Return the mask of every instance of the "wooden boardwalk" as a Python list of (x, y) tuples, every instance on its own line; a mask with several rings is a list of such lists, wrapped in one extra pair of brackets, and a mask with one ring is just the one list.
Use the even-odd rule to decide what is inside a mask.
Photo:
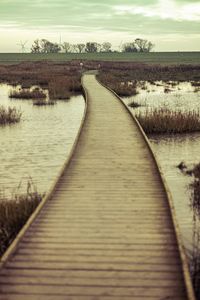
[(128, 112), (120, 102), (113, 94), (98, 83), (93, 75), (84, 75), (83, 83), (88, 95), (87, 114), (77, 145), (69, 165), (60, 179), (50, 200), (48, 200), (19, 242), (15, 250), (8, 257), (0, 271), (0, 300), (96, 300), (165, 299), (194, 299), (187, 296), (186, 285), (184, 280), (181, 260), (166, 193), (153, 157), (138, 127)]

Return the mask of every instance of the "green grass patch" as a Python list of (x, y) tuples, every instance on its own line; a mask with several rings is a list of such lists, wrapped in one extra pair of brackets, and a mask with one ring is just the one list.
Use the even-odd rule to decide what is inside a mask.
[(196, 64), (200, 62), (200, 52), (152, 52), (148, 53), (79, 53), (51, 53), (45, 54), (23, 53), (25, 54), (19, 53), (0, 53), (0, 63), (5, 64), (12, 64), (22, 62), (30, 61), (35, 62), (33, 61), (47, 60), (57, 62), (66, 62), (74, 60), (80, 60), (103, 61), (112, 61), (139, 62), (153, 64)]

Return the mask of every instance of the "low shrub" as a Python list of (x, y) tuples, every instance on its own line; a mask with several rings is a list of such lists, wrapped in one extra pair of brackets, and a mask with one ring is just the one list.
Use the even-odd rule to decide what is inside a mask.
[(3, 125), (15, 123), (19, 122), (21, 120), (22, 112), (16, 108), (15, 107), (11, 108), (11, 107), (6, 108), (2, 106), (0, 106), (0, 125)]

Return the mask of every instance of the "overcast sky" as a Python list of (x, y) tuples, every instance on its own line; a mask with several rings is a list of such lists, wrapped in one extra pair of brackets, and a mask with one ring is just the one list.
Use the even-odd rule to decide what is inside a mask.
[(0, 52), (19, 52), (20, 48), (17, 44), (21, 41), (28, 41), (27, 46), (29, 49), (34, 39), (41, 38), (45, 38), (55, 42), (59, 42), (60, 38), (71, 43), (94, 41), (100, 42), (109, 41), (116, 47), (121, 43), (131, 41), (138, 37), (145, 38), (152, 41), (156, 46), (154, 51), (185, 51), (200, 50), (200, 1), (194, 0), (189, 1), (185, 0), (77, 0), (0, 0)]

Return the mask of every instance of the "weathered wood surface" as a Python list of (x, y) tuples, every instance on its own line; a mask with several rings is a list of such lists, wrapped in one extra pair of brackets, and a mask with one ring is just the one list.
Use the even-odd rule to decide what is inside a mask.
[(52, 198), (46, 204), (0, 272), (0, 300), (37, 300), (41, 299), (56, 300), (88, 300), (101, 299), (105, 300), (148, 299), (187, 299), (180, 257), (166, 194), (154, 161), (140, 131), (119, 101), (113, 94), (98, 83), (93, 75), (85, 75), (83, 81), (84, 85), (88, 92), (88, 111), (84, 126), (76, 149), (69, 166), (60, 181)]

